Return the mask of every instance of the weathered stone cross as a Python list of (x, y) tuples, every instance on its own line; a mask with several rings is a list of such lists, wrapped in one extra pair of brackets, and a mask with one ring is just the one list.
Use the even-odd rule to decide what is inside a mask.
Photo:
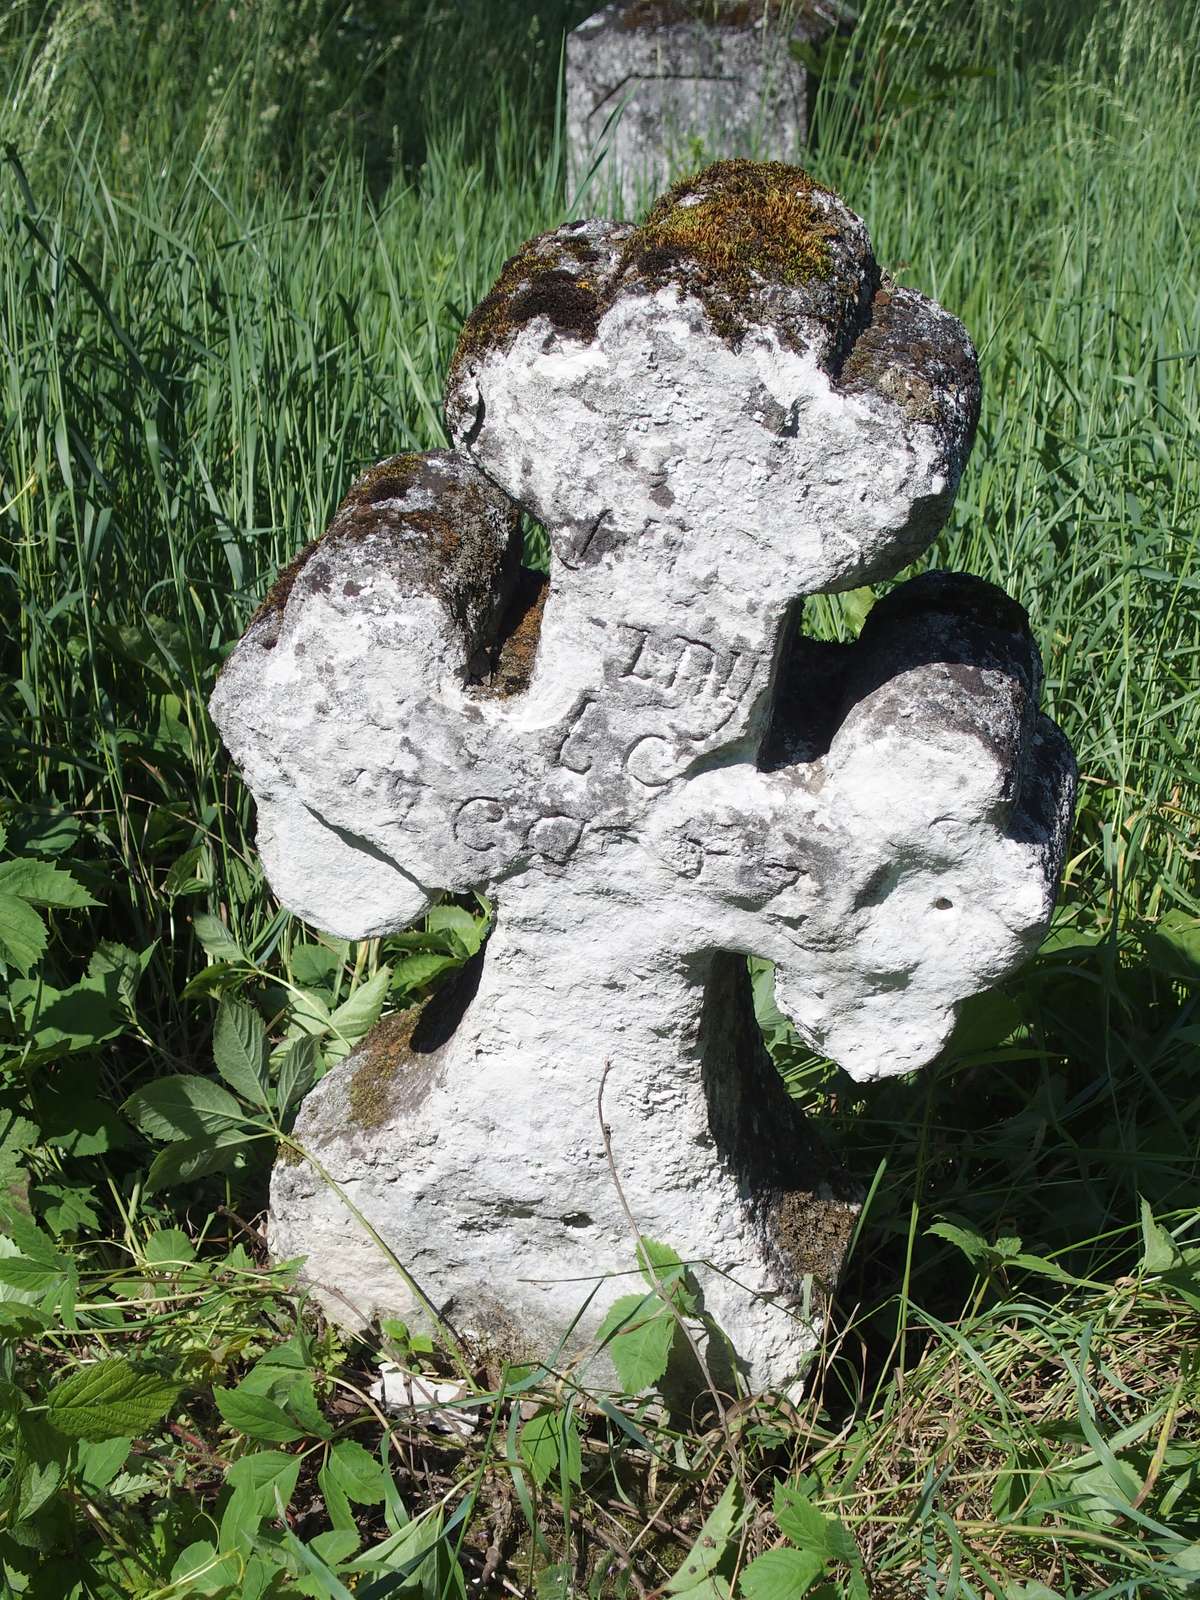
[[(855, 645), (816, 645), (797, 626), (800, 597), (885, 579), (925, 550), (948, 513), (976, 422), (979, 376), (962, 326), (929, 300), (881, 280), (862, 221), (794, 168), (724, 162), (663, 199), (642, 227), (575, 223), (526, 245), (465, 325), (445, 401), (456, 450), (388, 459), (359, 479), (325, 535), (284, 574), (220, 677), (213, 712), (258, 801), (262, 860), (281, 899), (315, 926), (351, 938), (404, 928), (443, 891), (485, 890), (497, 917), (476, 982), (377, 1039), (317, 1086), (297, 1130), (447, 1315), (508, 1349), (551, 1348), (598, 1279), (630, 1270), (633, 1242), (607, 1167), (595, 1099), (606, 1061), (612, 1064), (604, 1111), (630, 1206), (642, 1231), (700, 1262), (707, 1307), (731, 1338), (751, 1384), (782, 1383), (801, 1367), (813, 1330), (797, 1312), (806, 1273), (836, 1277), (839, 1241), (822, 1233), (823, 1176), (804, 1127), (758, 1043), (748, 1002), (745, 953), (776, 962), (778, 1000), (805, 1037), (860, 1079), (917, 1068), (943, 1048), (961, 1000), (1005, 976), (1036, 944), (1049, 918), (1071, 814), (1074, 768), (1065, 739), (1037, 709), (1040, 667), (1023, 611), (989, 584), (944, 573), (910, 580), (874, 606)], [(307, 1256), (310, 1281), (335, 1316), (420, 1315), (408, 1290), (309, 1167), (280, 1165), (272, 1187), (275, 1252)], [(535, 595), (519, 572), (519, 507), (544, 523), (554, 548), (549, 586)], [(368, 1127), (354, 1125), (354, 1082), (373, 1073), (383, 1101)], [(609, 1277), (575, 1330), (582, 1342), (629, 1280)]]

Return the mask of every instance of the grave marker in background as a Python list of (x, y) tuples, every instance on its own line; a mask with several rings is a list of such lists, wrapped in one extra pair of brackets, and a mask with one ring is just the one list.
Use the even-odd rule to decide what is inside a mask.
[(791, 50), (792, 43), (817, 44), (846, 20), (847, 12), (836, 0), (628, 0), (604, 7), (566, 36), (566, 116), (569, 195), (574, 196), (599, 155), (602, 159), (589, 194), (604, 209), (614, 182), (629, 214), (682, 171), (691, 171), (720, 155), (795, 161), (807, 140), (811, 85), (809, 73)]

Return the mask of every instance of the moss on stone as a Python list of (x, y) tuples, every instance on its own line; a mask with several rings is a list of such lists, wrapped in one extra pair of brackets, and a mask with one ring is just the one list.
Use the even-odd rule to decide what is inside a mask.
[(827, 191), (800, 169), (784, 163), (731, 160), (714, 164), (696, 176), (681, 181), (659, 199), (623, 247), (618, 274), (619, 282), (635, 278), (654, 286), (674, 281), (696, 293), (721, 338), (738, 340), (755, 316), (755, 288), (760, 284), (794, 287), (831, 276), (832, 262), (831, 242), (838, 230), (812, 198)]
[(508, 350), (523, 326), (544, 315), (556, 333), (588, 342), (596, 337), (599, 321), (620, 294), (639, 283), (652, 290), (672, 282), (700, 299), (718, 336), (735, 343), (764, 309), (758, 295), (773, 288), (792, 288), (830, 279), (837, 228), (813, 197), (828, 192), (800, 168), (781, 162), (720, 161), (676, 185), (658, 200), (640, 227), (616, 233), (623, 240), (615, 268), (585, 233), (558, 232), (534, 238), (506, 262), (492, 290), (466, 320), (447, 375), (450, 392), (464, 366), (494, 350)]
[(849, 1243), (860, 1209), (850, 1200), (803, 1191), (793, 1191), (780, 1197), (773, 1209), (771, 1228), (773, 1241), (798, 1279), (811, 1275), (814, 1287), (825, 1299), (832, 1294), (840, 1277)]
[(451, 386), (463, 364), (490, 349), (507, 347), (521, 327), (544, 314), (558, 334), (578, 337), (588, 343), (594, 338), (600, 313), (596, 279), (586, 269), (599, 263), (599, 256), (585, 236), (547, 234), (531, 239), (505, 263), (495, 285), (465, 321), (450, 365), (448, 382)]
[(412, 1062), (412, 1038), (421, 1014), (422, 1007), (414, 1007), (383, 1020), (371, 1032), (358, 1053), (358, 1062), (347, 1088), (350, 1118), (353, 1124), (360, 1129), (373, 1129), (385, 1125), (392, 1107), (393, 1089), (397, 1074)]

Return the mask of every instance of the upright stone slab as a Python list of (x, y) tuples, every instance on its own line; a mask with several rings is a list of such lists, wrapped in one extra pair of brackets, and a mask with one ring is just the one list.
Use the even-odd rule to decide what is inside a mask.
[[(749, 1385), (786, 1384), (812, 1347), (811, 1294), (836, 1278), (851, 1211), (759, 1045), (749, 1006), (745, 954), (776, 962), (778, 1001), (807, 1039), (859, 1079), (912, 1070), (940, 1053), (962, 1000), (1006, 976), (1036, 945), (1048, 921), (1070, 821), (1075, 767), (1063, 736), (1038, 710), (1040, 665), (1023, 610), (990, 584), (946, 572), (910, 579), (876, 604), (855, 644), (816, 644), (800, 631), (801, 597), (888, 578), (926, 549), (948, 513), (975, 427), (980, 389), (972, 344), (952, 315), (880, 274), (862, 220), (796, 168), (729, 162), (665, 196), (640, 230), (599, 221), (570, 225), (525, 245), (466, 323), (445, 394), (455, 450), (388, 459), (358, 481), (324, 537), (286, 572), (222, 672), (212, 710), (257, 799), (262, 857), (280, 897), (317, 927), (351, 938), (403, 928), (443, 890), (486, 892), (497, 919), (481, 963), (424, 1011), (391, 1022), (314, 1090), (296, 1131), (446, 1315), (513, 1355), (586, 1347), (633, 1264), (631, 1231), (608, 1167), (596, 1101), (603, 1071), (613, 1155), (639, 1229), (696, 1262), (707, 1309), (729, 1334)], [(340, 1321), (387, 1313), (421, 1322), (421, 1306), (314, 1168), (301, 1162), (275, 1170), (271, 1238), (277, 1256), (304, 1256), (315, 1293)], [(518, 506), (546, 525), (554, 554), (548, 587), (517, 571)]]
[(625, 0), (606, 6), (569, 33), (566, 46), (566, 117), (569, 189), (573, 196), (599, 159), (593, 193), (606, 201), (614, 184), (629, 212), (664, 186), (673, 171), (691, 170), (713, 156), (794, 159), (807, 140), (810, 76), (790, 48), (793, 42), (815, 44), (846, 20), (846, 10), (835, 0)]

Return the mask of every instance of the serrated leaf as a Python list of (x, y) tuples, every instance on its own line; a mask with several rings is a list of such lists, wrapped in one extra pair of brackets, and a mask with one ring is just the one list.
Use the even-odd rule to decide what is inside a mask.
[(132, 1444), (132, 1438), (117, 1436), (107, 1440), (90, 1444), (81, 1442), (77, 1447), (77, 1456), (82, 1480), (94, 1489), (105, 1489), (118, 1474), (128, 1458)]
[(39, 1262), (34, 1262), (20, 1256), (0, 1257), (0, 1282), (23, 1293), (38, 1294), (61, 1282), (65, 1274), (66, 1262), (61, 1267), (49, 1266)]
[(267, 1491), (270, 1506), (274, 1508), (273, 1485), (281, 1484), (281, 1497), (285, 1506), (290, 1500), (298, 1476), (301, 1458), (281, 1451), (263, 1450), (244, 1456), (229, 1467), (226, 1473), (226, 1482), (236, 1488), (247, 1488), (255, 1492)]
[(194, 1181), (209, 1174), (227, 1169), (235, 1160), (238, 1154), (255, 1142), (257, 1136), (231, 1130), (199, 1139), (172, 1142), (159, 1152), (152, 1163), (145, 1181), (145, 1194), (155, 1193), (170, 1184)]
[(65, 1474), (70, 1446), (68, 1440), (47, 1423), (39, 1413), (23, 1410), (17, 1414), (13, 1460), (13, 1477), (9, 1486), (14, 1522), (18, 1523), (33, 1516), (56, 1492)]
[(291, 980), (303, 988), (326, 987), (332, 984), (333, 976), (343, 957), (336, 951), (323, 945), (312, 943), (299, 943), (292, 947), (289, 964)]
[(149, 1266), (177, 1266), (194, 1261), (195, 1249), (189, 1236), (181, 1229), (172, 1227), (156, 1231), (148, 1237), (143, 1248), (144, 1259)]
[(236, 940), (220, 919), (208, 913), (198, 913), (193, 917), (192, 926), (206, 953), (216, 961), (236, 963), (244, 967), (250, 964)]
[(220, 1002), (213, 1037), (214, 1062), (220, 1075), (231, 1088), (244, 1099), (265, 1109), (268, 1105), (266, 1069), (266, 1031), (260, 1016), (248, 1003), (226, 995)]
[(696, 1288), (679, 1255), (670, 1247), (641, 1235), (636, 1250), (638, 1265), (643, 1277), (651, 1288), (657, 1287), (682, 1313), (695, 1314), (698, 1302)]
[(25, 977), (44, 953), (48, 941), (44, 920), (27, 902), (11, 894), (0, 893), (0, 959), (16, 968)]
[(318, 1065), (316, 1042), (312, 1037), (304, 1036), (294, 1040), (283, 1055), (279, 1065), (276, 1086), (276, 1101), (278, 1114), (282, 1118), (299, 1105), (316, 1081)]
[(280, 1443), (296, 1442), (306, 1437), (305, 1431), (297, 1426), (281, 1407), (265, 1395), (248, 1392), (243, 1388), (227, 1389), (216, 1387), (213, 1391), (214, 1398), (224, 1420), (239, 1431), (257, 1442)]
[(99, 904), (70, 873), (49, 863), (28, 858), (0, 862), (0, 896), (14, 896), (32, 904), (60, 908), (85, 908)]
[(557, 1479), (564, 1464), (569, 1481), (578, 1484), (582, 1478), (582, 1460), (579, 1430), (575, 1417), (556, 1407), (545, 1407), (524, 1423), (519, 1433), (519, 1449), (536, 1483), (541, 1487), (552, 1478)]
[(122, 1106), (123, 1113), (150, 1138), (170, 1140), (200, 1139), (245, 1126), (246, 1115), (236, 1100), (212, 1080), (196, 1076), (173, 1076), (157, 1080), (131, 1095)]
[(615, 1302), (601, 1323), (597, 1336), (600, 1345), (608, 1350), (625, 1391), (636, 1393), (657, 1383), (666, 1372), (676, 1325), (670, 1310), (656, 1294), (623, 1296)]
[(735, 1477), (726, 1487), (715, 1508), (705, 1521), (690, 1551), (679, 1568), (666, 1584), (667, 1591), (673, 1594), (686, 1593), (711, 1576), (726, 1553), (744, 1515), (740, 1485)]
[(386, 1476), (380, 1462), (360, 1444), (352, 1440), (341, 1440), (332, 1447), (328, 1464), (330, 1472), (348, 1499), (362, 1505), (383, 1504), (386, 1494)]
[(829, 1532), (832, 1520), (816, 1508), (796, 1485), (782, 1482), (776, 1483), (773, 1499), (774, 1514), (781, 1530), (793, 1544), (802, 1549), (812, 1550), (824, 1559), (830, 1554)]
[(77, 1370), (49, 1391), (47, 1420), (67, 1437), (94, 1441), (126, 1436), (135, 1437), (158, 1425), (179, 1394), (179, 1385), (150, 1370), (140, 1369), (124, 1357), (106, 1358)]
[(813, 1585), (823, 1574), (825, 1561), (813, 1552), (785, 1548), (765, 1552), (750, 1563), (743, 1572), (739, 1589), (746, 1600), (800, 1600), (809, 1593)]
[(939, 1237), (953, 1244), (966, 1255), (971, 1264), (977, 1266), (986, 1262), (991, 1253), (991, 1248), (985, 1238), (974, 1230), (962, 1227), (943, 1221), (937, 1221), (926, 1228), (926, 1233)]

